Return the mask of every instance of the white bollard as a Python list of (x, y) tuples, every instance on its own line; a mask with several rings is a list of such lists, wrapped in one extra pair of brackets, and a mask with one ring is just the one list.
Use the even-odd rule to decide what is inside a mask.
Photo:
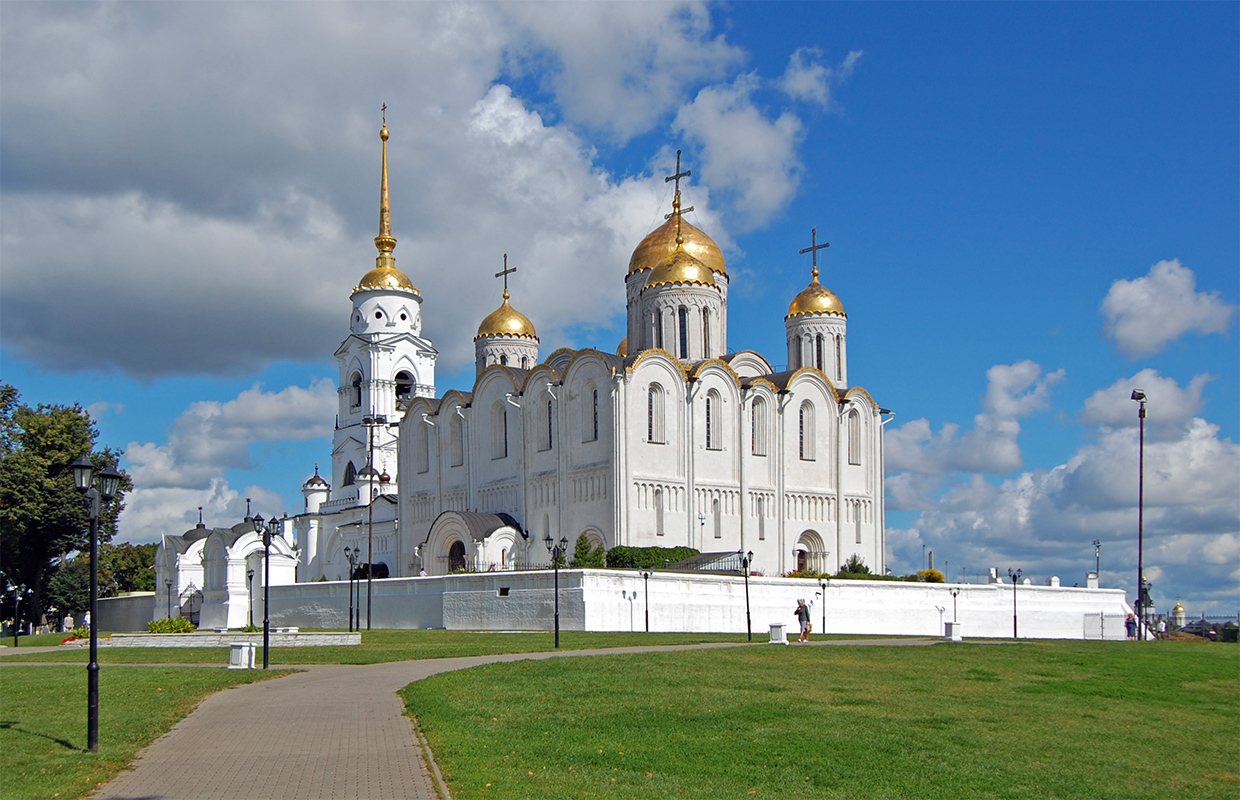
[(255, 646), (247, 642), (231, 642), (229, 669), (253, 669), (255, 662)]
[(770, 626), (770, 636), (769, 643), (774, 644), (779, 644), (788, 645), (789, 643), (786, 637), (786, 628), (784, 623), (772, 623)]
[(958, 622), (949, 622), (944, 622), (945, 630), (943, 637), (944, 641), (962, 641), (962, 624)]

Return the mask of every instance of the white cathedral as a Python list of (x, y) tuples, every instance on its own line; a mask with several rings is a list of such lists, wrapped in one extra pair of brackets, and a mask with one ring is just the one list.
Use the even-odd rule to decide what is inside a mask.
[(864, 389), (848, 385), (845, 311), (839, 298), (819, 283), (815, 240), (811, 283), (792, 300), (785, 320), (788, 370), (780, 371), (754, 350), (728, 351), (727, 322), (729, 275), (716, 242), (682, 216), (679, 159), (672, 213), (634, 249), (626, 271), (627, 336), (613, 352), (561, 349), (539, 362), (539, 339), (530, 320), (510, 304), (505, 260), (503, 303), (480, 323), (475, 339), (476, 377), (471, 392), (452, 390), (436, 398), (434, 346), (422, 335), (421, 294), (395, 263), (389, 211), (386, 140), (384, 125), (378, 258), (351, 293), (350, 333), (336, 351), (340, 374), (330, 485), (318, 471), (304, 484), (305, 510), (290, 521), (298, 544), (297, 581), (341, 580), (351, 572), (345, 548), (356, 548), (378, 578), (513, 569), (550, 563), (545, 539), (574, 543), (583, 536), (594, 546), (689, 546), (705, 553), (753, 551), (753, 568), (771, 576), (800, 568), (834, 572), (853, 555), (879, 574), (885, 570), (882, 425), (884, 413)]

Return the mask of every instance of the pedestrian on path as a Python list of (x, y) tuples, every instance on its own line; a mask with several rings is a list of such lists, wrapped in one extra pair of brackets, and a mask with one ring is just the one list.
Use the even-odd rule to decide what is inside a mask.
[(800, 624), (800, 635), (797, 642), (804, 642), (808, 641), (811, 628), (810, 617), (810, 612), (808, 607), (803, 599), (798, 599), (795, 613)]

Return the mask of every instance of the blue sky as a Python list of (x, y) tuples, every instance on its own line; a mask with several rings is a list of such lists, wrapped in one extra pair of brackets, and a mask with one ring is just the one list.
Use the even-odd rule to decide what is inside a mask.
[(201, 504), (211, 525), (235, 522), (249, 495), (262, 513), (300, 510), (300, 482), (329, 455), (336, 369), (331, 353), (346, 331), (350, 289), (373, 262), (378, 170), (378, 104), (388, 102), (397, 263), (422, 291), (425, 329), (440, 351), (438, 390), (470, 386), (473, 328), (500, 300), (490, 277), (505, 251), (518, 269), (512, 299), (538, 326), (544, 355), (562, 345), (613, 348), (623, 335), (623, 275), (629, 252), (665, 211), (674, 150), (684, 148), (695, 222), (724, 245), (731, 276), (729, 345), (786, 361), (782, 315), (809, 275), (809, 228), (829, 242), (822, 281), (840, 295), (849, 314), (850, 379), (898, 414), (888, 428), (888, 561), (899, 572), (919, 568), (924, 544), (954, 573), (1021, 566), (1029, 576), (1081, 582), (1101, 538), (1104, 585), (1133, 587), (1136, 568), (1135, 386), (1148, 392), (1146, 563), (1160, 609), (1182, 596), (1191, 613), (1235, 613), (1240, 596), (1240, 361), (1235, 308), (1240, 295), (1238, 21), (1236, 4), (409, 4), (120, 4), (0, 5), (0, 374), (30, 402), (79, 403), (96, 411), (103, 443), (124, 449), (137, 483), (121, 534), (142, 542), (193, 523)]

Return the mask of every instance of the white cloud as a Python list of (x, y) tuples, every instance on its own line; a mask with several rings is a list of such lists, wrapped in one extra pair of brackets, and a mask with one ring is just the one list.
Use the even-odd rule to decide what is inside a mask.
[[(1050, 389), (1064, 378), (1064, 370), (1043, 374), (1041, 367), (1032, 361), (1026, 360), (1010, 365), (996, 365), (987, 370), (988, 386), (982, 401), (983, 412), (974, 417), (974, 427), (961, 433), (960, 425), (947, 422), (936, 435), (925, 418), (914, 420), (885, 432), (886, 463), (889, 471), (942, 475), (957, 472), (1003, 474), (1022, 467), (1023, 461), (1019, 444), (1020, 419), (1047, 407)], [(907, 497), (901, 500), (902, 505), (912, 501)]]
[(1105, 334), (1129, 359), (1157, 354), (1169, 343), (1190, 332), (1221, 333), (1228, 329), (1237, 306), (1223, 300), (1218, 292), (1196, 292), (1196, 275), (1177, 260), (1164, 260), (1153, 265), (1147, 275), (1133, 280), (1116, 280), (1101, 303)]
[(673, 129), (701, 146), (701, 175), (708, 176), (712, 187), (734, 198), (731, 203), (740, 212), (742, 227), (754, 227), (763, 224), (789, 201), (799, 184), (800, 163), (795, 150), (802, 136), (802, 122), (793, 113), (786, 111), (771, 120), (755, 105), (752, 96), (761, 83), (756, 75), (745, 74), (729, 84), (709, 86), (701, 90), (691, 102), (681, 107), (673, 123)]
[(794, 99), (818, 103), (825, 109), (831, 107), (831, 88), (848, 80), (853, 74), (856, 63), (863, 54), (862, 51), (851, 51), (840, 65), (834, 69), (821, 63), (822, 51), (816, 48), (800, 48), (791, 55), (788, 66), (784, 74), (776, 83), (783, 92)]
[(1139, 425), (1138, 404), (1130, 398), (1134, 389), (1142, 389), (1147, 396), (1146, 413), (1147, 436), (1160, 437), (1165, 434), (1177, 437), (1204, 407), (1203, 390), (1214, 377), (1207, 374), (1195, 375), (1184, 389), (1173, 379), (1161, 376), (1156, 370), (1147, 367), (1128, 379), (1122, 379), (1104, 389), (1100, 389), (1084, 401), (1081, 419), (1085, 424), (1103, 426), (1110, 428), (1133, 428)]
[(240, 521), (245, 515), (247, 497), (251, 502), (252, 512), (266, 516), (277, 515), (286, 510), (284, 498), (277, 493), (259, 486), (249, 486), (242, 492), (232, 489), (223, 477), (212, 478), (206, 487), (199, 489), (172, 487), (138, 487), (126, 497), (126, 506), (119, 521), (117, 539), (135, 543), (158, 542), (162, 534), (180, 534), (194, 526), (198, 519), (198, 507), (202, 507), (204, 523), (207, 527), (228, 527)]

